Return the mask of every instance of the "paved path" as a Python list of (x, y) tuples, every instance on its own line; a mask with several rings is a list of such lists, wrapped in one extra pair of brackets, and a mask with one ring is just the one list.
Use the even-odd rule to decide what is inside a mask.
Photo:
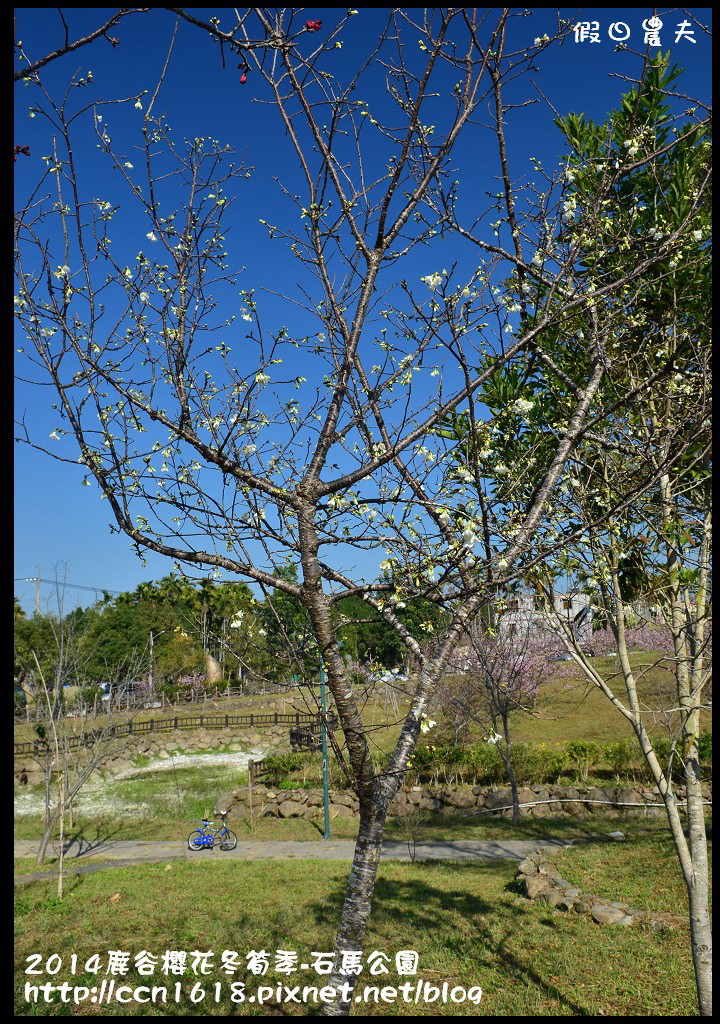
[[(355, 844), (350, 840), (338, 840), (298, 842), (294, 841), (239, 841), (236, 850), (223, 852), (217, 847), (196, 852), (188, 850), (186, 841), (118, 841), (110, 839), (96, 843), (74, 843), (66, 852), (65, 866), (68, 873), (82, 873), (133, 864), (172, 860), (231, 859), (245, 860), (274, 859), (320, 859), (352, 861)], [(561, 848), (572, 844), (573, 840), (540, 839), (499, 841), (467, 840), (417, 842), (413, 855), (419, 860), (479, 861), (505, 859), (520, 860), (539, 848)], [(406, 841), (388, 840), (383, 843), (382, 859), (412, 860)], [(15, 840), (14, 857), (30, 857), (36, 855), (40, 843), (30, 840)], [(53, 877), (57, 872), (45, 871), (16, 877), (16, 883)]]

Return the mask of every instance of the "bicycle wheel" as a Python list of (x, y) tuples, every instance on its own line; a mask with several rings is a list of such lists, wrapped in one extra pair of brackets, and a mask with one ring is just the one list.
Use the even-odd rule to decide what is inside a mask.
[(235, 833), (228, 829), (222, 836), (220, 842), (220, 848), (224, 851), (229, 851), (235, 849), (237, 845), (237, 837)]
[(205, 844), (201, 843), (200, 840), (205, 838), (205, 832), (199, 829), (195, 829), (188, 837), (188, 849), (194, 851), (198, 851), (205, 848)]

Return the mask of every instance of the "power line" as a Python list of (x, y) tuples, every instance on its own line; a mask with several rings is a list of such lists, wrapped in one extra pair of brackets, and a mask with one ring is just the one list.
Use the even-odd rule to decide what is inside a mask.
[(87, 590), (95, 593), (99, 592), (118, 595), (124, 592), (111, 590), (105, 587), (80, 585), (37, 577), (31, 577), (29, 578), (15, 578), (14, 582), (46, 583), (65, 589), (78, 589)]

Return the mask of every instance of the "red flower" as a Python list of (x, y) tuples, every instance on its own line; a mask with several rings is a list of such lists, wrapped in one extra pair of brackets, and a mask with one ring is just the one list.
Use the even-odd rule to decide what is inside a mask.
[(322, 21), (320, 20), (315, 21), (309, 20), (305, 23), (306, 30), (310, 32), (319, 31), (322, 25)]
[(247, 73), (243, 72), (240, 77), (239, 82), (240, 80), (240, 84), (246, 84), (247, 78)]
[(18, 145), (14, 145), (14, 161), (15, 163), (18, 153), (30, 157), (30, 149), (29, 145), (22, 146)]

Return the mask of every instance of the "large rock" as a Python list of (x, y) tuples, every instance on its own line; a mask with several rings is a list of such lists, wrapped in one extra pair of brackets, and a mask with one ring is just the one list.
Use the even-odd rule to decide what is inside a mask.
[(307, 800), (307, 791), (303, 790), (285, 790), (283, 791), (278, 791), (276, 799), (279, 805), (281, 805), (289, 800), (297, 803), (304, 804)]
[(419, 805), (420, 809), (434, 812), (438, 812), (442, 810), (443, 804), (442, 800), (433, 796), (423, 795), (423, 796)]
[[(614, 805), (615, 801), (615, 789), (593, 787), (588, 790), (586, 798), (588, 802), (587, 807), (595, 813), (607, 815), (611, 810), (610, 805)], [(602, 801), (606, 803), (592, 803), (589, 801)]]
[(352, 818), (356, 817), (356, 813), (352, 808), (345, 805), (333, 803), (331, 806), (331, 817), (348, 818)]
[(280, 818), (298, 817), (303, 815), (304, 806), (302, 802), (294, 800), (285, 800), (278, 805), (279, 814)]
[(526, 858), (518, 864), (517, 870), (519, 874), (526, 875), (534, 875), (539, 873), (539, 869), (537, 863), (530, 858)]
[(344, 806), (353, 809), (357, 806), (358, 800), (356, 796), (351, 793), (333, 792), (331, 795), (331, 799), (334, 804)]
[(512, 807), (512, 794), (510, 789), (498, 789), (494, 792), (488, 793), (485, 798), (485, 807), (489, 809), (497, 809), (505, 807)]
[[(615, 791), (615, 800), (617, 804), (639, 804), (643, 802), (638, 790), (627, 788), (617, 788)], [(629, 812), (641, 809), (630, 807), (622, 807), (619, 809)]]
[(237, 801), (234, 793), (231, 792), (225, 793), (217, 797), (213, 813), (218, 815), (224, 812), (228, 812), (236, 805)]
[(476, 797), (471, 790), (459, 790), (451, 792), (444, 798), (446, 803), (451, 806), (457, 808), (467, 808), (476, 806)]
[(533, 794), (533, 799), (537, 801), (543, 801), (553, 798), (548, 788), (541, 784), (537, 784), (530, 787), (530, 789)]
[(571, 786), (559, 785), (552, 787), (552, 796), (562, 800), (577, 800), (579, 795), (577, 787)]
[(550, 888), (540, 892), (537, 898), (538, 902), (543, 902), (552, 907), (556, 907), (563, 900), (563, 896), (562, 892), (554, 888)]
[(565, 895), (556, 903), (556, 909), (566, 912), (570, 911), (574, 906), (574, 899)]
[(530, 899), (536, 899), (540, 893), (551, 888), (552, 884), (551, 880), (545, 874), (536, 874), (532, 875), (523, 875), (523, 884), (526, 896)]
[(618, 924), (626, 916), (624, 911), (618, 908), (600, 904), (596, 904), (592, 909), (591, 914), (592, 918), (598, 923), (605, 925), (611, 925)]

